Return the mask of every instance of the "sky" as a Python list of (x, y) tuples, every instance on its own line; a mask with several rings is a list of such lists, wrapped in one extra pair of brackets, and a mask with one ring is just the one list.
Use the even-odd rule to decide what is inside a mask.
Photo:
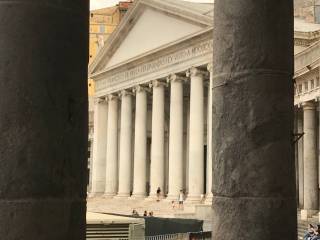
[[(102, 8), (105, 7), (112, 6), (116, 5), (119, 1), (120, 0), (91, 0), (90, 6), (91, 10), (96, 9)], [(213, 2), (213, 0), (189, 0), (187, 1), (194, 2)]]

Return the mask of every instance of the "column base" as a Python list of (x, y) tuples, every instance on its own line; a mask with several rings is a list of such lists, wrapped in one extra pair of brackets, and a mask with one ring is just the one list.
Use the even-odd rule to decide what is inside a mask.
[(320, 211), (316, 210), (312, 210), (302, 209), (301, 212), (301, 220), (309, 220), (307, 219), (312, 217)]
[(213, 195), (214, 194), (210, 193), (206, 195), (206, 198), (204, 202), (206, 204), (212, 204), (213, 199)]
[(144, 193), (133, 193), (131, 197), (131, 199), (139, 199), (144, 200), (146, 198), (146, 194)]
[(104, 193), (103, 196), (105, 198), (112, 198), (116, 196), (116, 194), (114, 193)]
[(128, 199), (130, 197), (130, 193), (118, 193), (115, 197), (115, 198), (120, 199)]
[(96, 193), (92, 192), (88, 194), (87, 198), (92, 198), (103, 197), (104, 193)]
[(200, 195), (188, 195), (185, 202), (188, 203), (200, 203), (202, 199), (203, 200)]

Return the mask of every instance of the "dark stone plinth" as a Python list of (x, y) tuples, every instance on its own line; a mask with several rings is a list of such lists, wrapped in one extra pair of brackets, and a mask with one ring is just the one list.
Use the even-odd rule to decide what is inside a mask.
[(0, 0), (0, 153), (0, 238), (6, 240), (72, 240), (80, 240), (85, 239), (85, 229), (87, 161), (87, 105), (88, 15), (89, 4), (87, 0), (74, 1), (46, 0), (4, 1)]
[(213, 72), (213, 170), (213, 239), (265, 240), (276, 239), (283, 239), (288, 240), (297, 239), (296, 225), (295, 166), (292, 138), (293, 128), (293, 82), (292, 78), (293, 68), (293, 11), (292, 2), (271, 0), (215, 0), (215, 7), (214, 47)]

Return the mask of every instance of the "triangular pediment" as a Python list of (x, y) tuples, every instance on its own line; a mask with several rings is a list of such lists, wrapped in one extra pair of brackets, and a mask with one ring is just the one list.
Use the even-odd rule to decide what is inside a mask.
[(123, 21), (112, 35), (109, 40), (99, 54), (93, 64), (90, 68), (91, 74), (120, 65), (130, 60), (179, 40), (200, 32), (211, 24), (212, 18), (197, 12), (193, 12), (189, 10), (185, 10), (181, 4), (177, 6), (170, 1), (162, 0), (137, 0), (134, 6)]

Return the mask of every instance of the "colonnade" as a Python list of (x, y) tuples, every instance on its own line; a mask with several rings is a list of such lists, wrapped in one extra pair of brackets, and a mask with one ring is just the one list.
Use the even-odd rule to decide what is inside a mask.
[[(211, 119), (211, 109), (205, 114), (205, 106), (211, 108), (212, 104), (205, 105), (205, 89), (211, 89), (211, 85), (205, 88), (206, 82), (213, 83), (209, 73), (211, 65), (202, 69), (193, 67), (184, 74), (171, 74), (167, 78), (152, 80), (148, 83), (110, 94), (104, 98), (99, 98), (96, 102), (94, 117), (94, 136), (92, 182), (92, 194), (103, 194), (108, 197), (126, 197), (143, 198), (148, 196), (155, 197), (157, 189), (160, 187), (165, 195), (170, 199), (176, 199), (180, 191), (188, 185), (187, 192), (189, 201), (197, 201), (206, 194), (211, 199), (211, 188), (212, 174), (205, 174), (205, 165), (207, 165), (207, 173), (211, 173), (212, 163), (212, 148), (209, 146), (211, 142), (211, 120), (207, 120), (208, 129), (207, 134), (208, 143), (205, 143), (205, 116)], [(189, 126), (188, 163), (188, 173), (186, 174), (185, 161), (184, 116), (184, 84), (190, 84), (190, 103)], [(148, 97), (152, 98), (150, 170), (147, 163), (148, 155), (147, 147), (148, 130)], [(166, 91), (170, 91), (170, 110), (168, 135), (166, 140), (165, 127)], [(165, 145), (166, 141), (169, 141), (168, 153), (166, 156)], [(207, 159), (205, 164), (204, 149), (207, 144)], [(187, 184), (183, 184), (185, 175), (187, 175)], [(212, 94), (208, 90), (208, 103)], [(151, 171), (149, 180), (146, 172)], [(149, 193), (146, 185), (150, 182)], [(164, 164), (168, 158), (168, 167)], [(166, 181), (166, 172), (168, 168), (168, 176)]]

